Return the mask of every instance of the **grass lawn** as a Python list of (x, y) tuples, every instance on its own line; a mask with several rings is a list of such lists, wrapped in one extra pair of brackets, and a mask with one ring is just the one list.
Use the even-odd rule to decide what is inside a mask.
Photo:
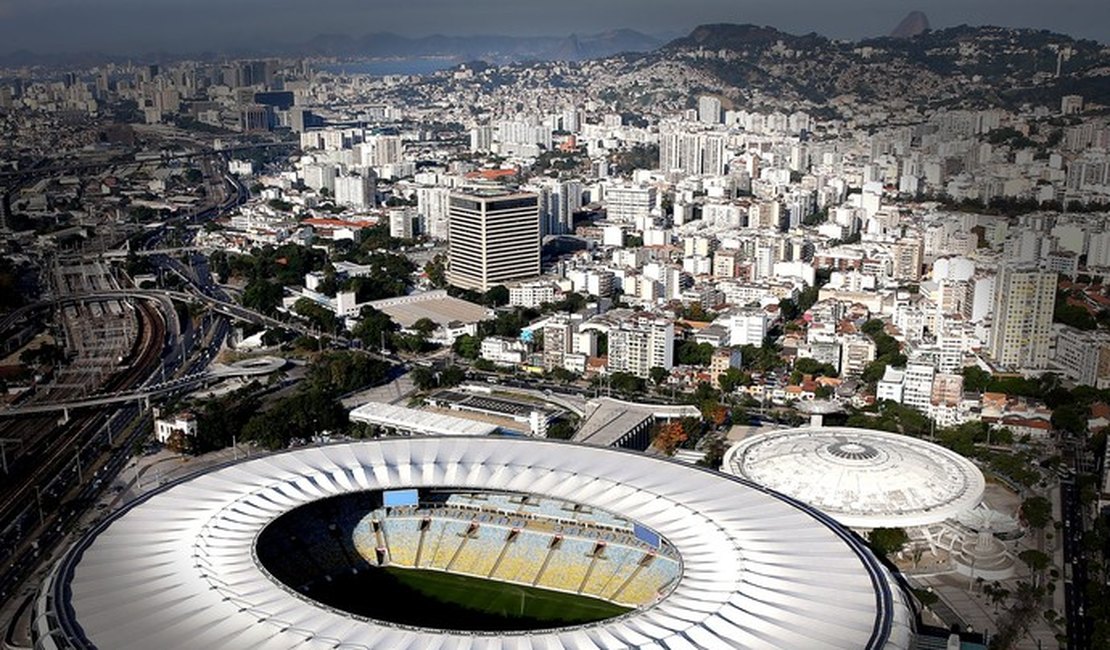
[(609, 618), (627, 612), (628, 608), (590, 597), (435, 571), (391, 567), (384, 570), (400, 583), (430, 600), (500, 618), (529, 620), (538, 623), (535, 627), (578, 624)]

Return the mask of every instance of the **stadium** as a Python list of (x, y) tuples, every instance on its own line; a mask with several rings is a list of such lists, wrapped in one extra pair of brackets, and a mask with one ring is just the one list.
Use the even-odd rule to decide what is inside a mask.
[(813, 426), (765, 432), (742, 440), (727, 451), (722, 462), (722, 471), (754, 482), (820, 509), (844, 525), (863, 533), (881, 527), (905, 528), (913, 546), (928, 554), (927, 561), (942, 568), (999, 580), (1013, 574), (1014, 561), (1005, 544), (995, 537), (1010, 538), (1018, 527), (1016, 520), (992, 510), (983, 502), (986, 483), (981, 470), (972, 462), (950, 450), (933, 443), (908, 436), (866, 429)]
[(452, 438), (394, 438), (300, 449), (231, 464), (164, 486), (119, 510), (79, 540), (52, 569), (34, 601), (33, 631), (36, 648), (419, 648), (584, 649), (649, 648), (908, 648), (913, 640), (911, 614), (901, 588), (858, 538), (815, 509), (741, 479), (629, 451), (534, 439)]

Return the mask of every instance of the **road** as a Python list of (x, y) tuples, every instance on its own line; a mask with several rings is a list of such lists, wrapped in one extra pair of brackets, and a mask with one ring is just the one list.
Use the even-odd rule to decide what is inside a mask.
[(1065, 614), (1068, 633), (1069, 648), (1083, 650), (1090, 647), (1090, 642), (1093, 622), (1086, 614), (1086, 588), (1088, 580), (1087, 559), (1082, 547), (1085, 528), (1084, 515), (1074, 479), (1068, 478), (1061, 482), (1061, 510), (1063, 518), (1060, 533), (1063, 537), (1063, 548), (1065, 564), (1065, 575), (1071, 577), (1064, 583), (1065, 595)]

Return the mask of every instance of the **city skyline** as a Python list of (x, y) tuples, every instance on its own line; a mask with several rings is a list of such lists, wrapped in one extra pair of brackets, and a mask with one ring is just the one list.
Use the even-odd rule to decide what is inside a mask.
[(484, 0), (467, 4), (443, 0), (423, 0), (413, 3), (377, 2), (371, 4), (345, 0), (323, 0), (307, 18), (301, 5), (284, 0), (261, 4), (255, 0), (202, 0), (141, 3), (134, 0), (104, 0), (93, 5), (72, 0), (49, 0), (33, 3), (0, 0), (0, 54), (24, 50), (39, 54), (60, 54), (92, 51), (119, 55), (158, 52), (184, 53), (257, 50), (302, 43), (320, 35), (338, 34), (356, 37), (385, 32), (411, 37), (441, 34), (451, 36), (509, 35), (527, 37), (592, 34), (618, 29), (632, 29), (666, 40), (700, 24), (724, 22), (768, 25), (793, 34), (815, 32), (831, 38), (856, 39), (887, 35), (909, 11), (924, 11), (935, 30), (965, 24), (1044, 29), (1102, 42), (1110, 41), (1110, 6), (1091, 0), (1073, 0), (1060, 4), (990, 0), (969, 6), (952, 0), (892, 3), (875, 0), (852, 0), (832, 6), (815, 5), (801, 0), (789, 0), (769, 6), (751, 2), (735, 3), (718, 0), (700, 0), (680, 5), (662, 0), (607, 2), (602, 10), (581, 0), (561, 4), (557, 11), (503, 0)]

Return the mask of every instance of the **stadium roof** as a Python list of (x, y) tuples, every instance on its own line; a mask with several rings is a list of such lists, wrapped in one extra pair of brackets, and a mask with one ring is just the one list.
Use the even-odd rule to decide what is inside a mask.
[(871, 430), (835, 427), (806, 427), (768, 432), (747, 438), (725, 453), (723, 471), (748, 479), (816, 507), (848, 527), (868, 529), (885, 526), (922, 526), (944, 521), (978, 505), (984, 493), (985, 483), (982, 473), (974, 464), (956, 453), (932, 443), (907, 436)]
[(490, 435), (498, 431), (498, 426), (491, 424), (449, 415), (382, 403), (371, 402), (352, 410), (348, 416), (351, 421), (378, 425), (420, 435), (461, 436), (479, 436)]
[[(56, 625), (45, 645), (110, 648), (114, 650), (191, 647), (236, 648), (343, 648), (507, 650), (653, 648), (907, 648), (912, 640), (908, 608), (889, 574), (855, 537), (816, 510), (738, 479), (660, 458), (616, 450), (540, 439), (457, 438), (395, 438), (301, 449), (239, 462), (168, 485), (126, 506), (93, 529), (56, 565), (35, 607), (36, 626)], [(269, 522), (298, 505), (346, 492), (420, 486), (493, 489), (544, 495), (606, 509), (639, 522), (667, 538), (682, 558), (682, 574), (673, 591), (651, 606), (589, 625), (528, 632), (472, 633), (408, 627), (365, 619), (323, 606), (274, 581), (257, 562), (253, 548), (257, 535)]]

